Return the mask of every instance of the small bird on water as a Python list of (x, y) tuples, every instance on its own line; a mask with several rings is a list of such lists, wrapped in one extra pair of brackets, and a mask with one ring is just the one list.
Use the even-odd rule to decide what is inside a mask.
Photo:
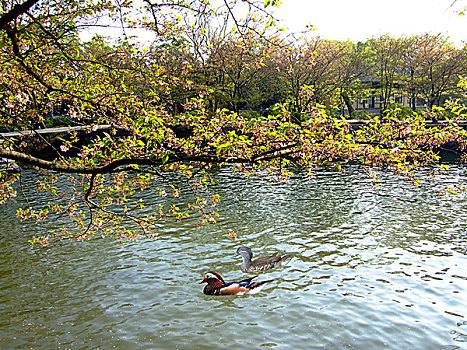
[(284, 254), (265, 257), (260, 257), (252, 261), (253, 254), (250, 248), (245, 246), (237, 248), (236, 255), (241, 255), (243, 259), (241, 270), (244, 272), (254, 272), (270, 270), (282, 265), (288, 262), (296, 253), (286, 253)]
[(262, 290), (266, 284), (273, 281), (273, 279), (259, 282), (251, 282), (258, 276), (251, 277), (240, 281), (226, 282), (223, 279), (218, 273), (214, 272), (207, 272), (204, 277), (203, 281), (200, 282), (200, 284), (207, 283), (202, 292), (207, 295), (240, 295), (255, 294)]

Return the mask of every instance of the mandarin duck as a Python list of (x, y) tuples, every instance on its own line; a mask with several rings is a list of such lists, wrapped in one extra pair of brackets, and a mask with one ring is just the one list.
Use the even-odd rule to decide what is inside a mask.
[(252, 261), (253, 254), (250, 248), (245, 246), (237, 248), (236, 255), (241, 255), (243, 259), (243, 262), (240, 269), (244, 272), (255, 272), (268, 270), (273, 269), (284, 264), (290, 260), (296, 253), (288, 253), (279, 255), (264, 257), (260, 257)]
[(214, 272), (207, 272), (204, 277), (203, 281), (200, 282), (200, 284), (207, 283), (202, 292), (207, 295), (240, 295), (255, 294), (261, 291), (267, 283), (271, 282), (274, 280), (269, 280), (258, 282), (253, 282), (251, 281), (258, 276), (251, 277), (240, 281), (227, 282), (227, 284), (223, 279), (218, 273)]

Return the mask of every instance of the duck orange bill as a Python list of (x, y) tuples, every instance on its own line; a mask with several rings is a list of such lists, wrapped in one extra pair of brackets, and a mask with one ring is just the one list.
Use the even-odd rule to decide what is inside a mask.
[(203, 279), (203, 280), (198, 283), (201, 284), (202, 284), (206, 282), (206, 279)]

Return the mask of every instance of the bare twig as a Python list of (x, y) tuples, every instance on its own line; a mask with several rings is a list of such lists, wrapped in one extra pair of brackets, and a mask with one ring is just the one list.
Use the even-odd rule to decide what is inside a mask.
[(96, 174), (92, 174), (90, 178), (88, 190), (86, 192), (84, 199), (88, 206), (89, 210), (91, 214), (91, 219), (85, 232), (79, 236), (84, 236), (89, 230), (92, 226), (92, 213), (93, 209), (96, 209), (112, 216), (117, 217), (122, 217), (127, 218), (136, 223), (141, 229), (145, 235), (149, 235), (144, 225), (147, 220), (139, 218), (133, 215), (126, 213), (118, 213), (107, 209), (99, 205), (90, 199), (90, 196), (94, 187), (94, 183)]

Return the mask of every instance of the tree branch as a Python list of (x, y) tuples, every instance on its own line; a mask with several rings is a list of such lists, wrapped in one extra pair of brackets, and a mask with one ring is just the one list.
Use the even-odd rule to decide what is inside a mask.
[(105, 208), (99, 205), (90, 199), (91, 194), (94, 186), (94, 182), (96, 174), (92, 174), (90, 180), (88, 189), (84, 197), (85, 202), (88, 206), (90, 214), (90, 221), (85, 231), (78, 236), (84, 237), (88, 233), (92, 226), (93, 222), (93, 210), (96, 209), (102, 212), (112, 216), (117, 216), (127, 218), (136, 223), (141, 229), (145, 235), (148, 235), (148, 232), (144, 224), (147, 223), (147, 220), (139, 218), (133, 215), (126, 213), (118, 213)]
[(0, 18), (0, 30), (4, 30), (10, 22), (11, 22), (21, 15), (25, 13), (33, 6), (41, 0), (27, 0), (27, 1), (21, 4), (17, 4), (8, 12), (4, 14)]

